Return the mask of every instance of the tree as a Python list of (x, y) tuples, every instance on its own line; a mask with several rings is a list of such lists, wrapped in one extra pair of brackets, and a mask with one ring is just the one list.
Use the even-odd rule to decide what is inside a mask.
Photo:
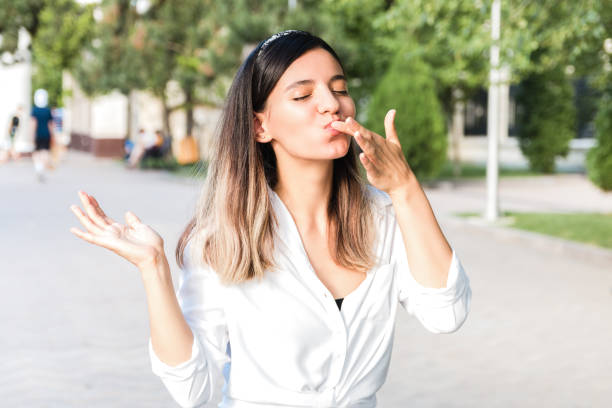
[(72, 0), (54, 0), (45, 5), (39, 16), (40, 27), (34, 37), (32, 46), (35, 69), (33, 77), (33, 88), (45, 88), (49, 93), (50, 104), (56, 106), (62, 106), (62, 72), (73, 68), (83, 47), (91, 38), (93, 20), (91, 7), (81, 7)]
[(608, 191), (612, 190), (612, 90), (610, 90), (600, 100), (599, 107), (596, 119), (596, 144), (589, 152), (587, 158), (587, 163), (588, 175), (592, 182), (604, 190)]
[(573, 88), (562, 68), (556, 68), (548, 72), (534, 73), (524, 79), (520, 86), (517, 95), (517, 102), (520, 108), (517, 120), (518, 124), (518, 137), (521, 150), (529, 162), (530, 168), (536, 171), (547, 173), (552, 173), (555, 169), (555, 157), (560, 156), (565, 157), (569, 152), (569, 143), (574, 138), (576, 130), (575, 122), (576, 110), (573, 104)]
[(23, 0), (19, 1), (9, 0), (0, 0), (0, 33), (2, 36), (2, 42), (0, 46), (0, 52), (13, 52), (17, 49), (18, 43), (18, 34), (20, 28), (25, 28), (33, 39), (36, 37), (40, 24), (40, 14), (50, 0)]
[(429, 67), (419, 59), (418, 55), (409, 51), (400, 51), (396, 56), (392, 64), (375, 91), (369, 106), (367, 125), (379, 134), (384, 135), (382, 120), (389, 108), (397, 108), (397, 113), (395, 123), (404, 154), (412, 169), (418, 178), (430, 178), (437, 175), (445, 161), (447, 145), (447, 139), (445, 131), (444, 118), (436, 93), (435, 83), (429, 75)]
[(26, 29), (31, 38), (32, 61), (34, 69), (33, 84), (33, 89), (40, 87), (49, 90), (50, 105), (62, 105), (62, 91), (61, 79), (62, 71), (72, 67), (79, 54), (81, 49), (89, 38), (93, 21), (91, 14), (92, 7), (78, 5), (74, 0), (28, 0), (18, 1), (0, 0), (0, 33), (2, 37), (0, 52), (7, 51), (11, 53), (16, 51), (18, 44), (18, 33), (20, 28)]

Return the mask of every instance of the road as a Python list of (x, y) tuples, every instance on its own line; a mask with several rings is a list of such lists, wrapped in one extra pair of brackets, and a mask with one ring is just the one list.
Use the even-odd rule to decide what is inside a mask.
[[(115, 255), (77, 240), (67, 230), (78, 223), (68, 208), (77, 201), (76, 191), (81, 188), (95, 195), (111, 217), (120, 218), (127, 209), (133, 211), (162, 234), (170, 257), (183, 227), (192, 213), (198, 193), (198, 180), (156, 171), (128, 171), (119, 162), (71, 152), (45, 184), (37, 184), (29, 160), (0, 165), (0, 260), (0, 322), (0, 398), (3, 407), (176, 407), (159, 380), (151, 373), (147, 350), (148, 330), (145, 296), (137, 270)], [(479, 210), (484, 196), (484, 181), (427, 190), (449, 241), (459, 255), (470, 277), (473, 292), (472, 311), (463, 327), (456, 334), (432, 335), (407, 313), (399, 313), (392, 361), (387, 381), (378, 395), (380, 407), (609, 407), (612, 394), (612, 251), (598, 250), (566, 251), (547, 238), (501, 233), (496, 229), (451, 218), (452, 211)], [(502, 202), (515, 209), (612, 210), (611, 195), (597, 192), (579, 175), (549, 180), (538, 178), (502, 181)]]

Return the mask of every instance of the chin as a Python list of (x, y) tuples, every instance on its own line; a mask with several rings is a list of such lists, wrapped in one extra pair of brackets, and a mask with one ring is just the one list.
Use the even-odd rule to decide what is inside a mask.
[(334, 140), (329, 143), (327, 147), (328, 149), (328, 153), (329, 159), (335, 159), (343, 157), (348, 153), (350, 145), (350, 141), (348, 137), (343, 137), (340, 139)]

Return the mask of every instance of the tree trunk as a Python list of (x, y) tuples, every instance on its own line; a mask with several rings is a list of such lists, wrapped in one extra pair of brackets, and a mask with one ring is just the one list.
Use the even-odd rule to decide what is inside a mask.
[(462, 99), (462, 92), (458, 89), (453, 89), (453, 109), (451, 129), (451, 154), (453, 165), (453, 175), (455, 179), (461, 176), (461, 159), (460, 154), (461, 142), (464, 136), (464, 103)]
[(193, 113), (193, 89), (184, 89), (185, 95), (185, 99), (186, 121), (186, 137), (193, 137), (194, 120)]
[(168, 105), (167, 97), (166, 92), (163, 92), (161, 97), (163, 110), (162, 120), (163, 122), (163, 134), (169, 137), (172, 141), (172, 135), (169, 123), (170, 109)]
[(127, 93), (127, 122), (126, 127), (127, 125), (127, 130), (126, 139), (130, 140), (132, 137), (132, 120), (133, 100), (132, 93), (131, 91)]

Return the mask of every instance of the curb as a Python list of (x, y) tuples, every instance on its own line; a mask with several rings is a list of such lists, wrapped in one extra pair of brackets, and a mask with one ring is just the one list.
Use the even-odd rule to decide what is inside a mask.
[(591, 245), (568, 240), (534, 232), (517, 229), (496, 224), (491, 224), (481, 218), (463, 218), (448, 216), (440, 219), (442, 224), (451, 224), (456, 227), (471, 228), (489, 232), (501, 239), (518, 243), (557, 254), (569, 255), (574, 258), (582, 259), (591, 262), (601, 263), (604, 267), (609, 268), (612, 272), (612, 250)]

